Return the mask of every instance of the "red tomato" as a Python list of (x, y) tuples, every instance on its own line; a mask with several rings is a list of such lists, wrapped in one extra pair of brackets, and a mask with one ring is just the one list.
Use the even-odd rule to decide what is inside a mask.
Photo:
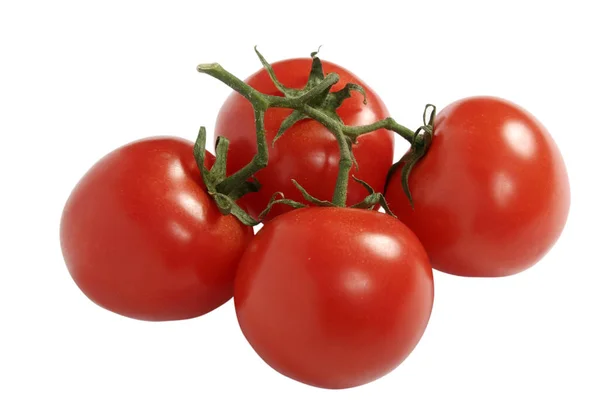
[(250, 243), (241, 261), (235, 284), (234, 300), (239, 323), (245, 336), (256, 351), (267, 363), (282, 374), (308, 384), (325, 388), (346, 388), (368, 383), (390, 372), (404, 360), (418, 343), (428, 323), (433, 303), (433, 287), (432, 270), (425, 251), (414, 234), (397, 219), (378, 212), (344, 208), (305, 208), (281, 215), (265, 225)]
[(559, 150), (545, 128), (530, 114), (521, 108), (503, 99), (484, 97), (474, 97), (458, 101), (445, 108), (436, 118), (433, 142), (427, 154), (414, 168), (408, 181), (414, 200), (414, 211), (402, 191), (399, 169), (391, 179), (386, 195), (391, 210), (415, 232), (427, 250), (434, 268), (455, 275), (482, 277), (506, 276), (520, 272), (535, 264), (552, 246), (558, 238), (566, 222), (570, 201), (570, 191), (566, 169)]
[[(93, 166), (76, 186), (66, 204), (62, 217), (60, 233), (62, 250), (69, 272), (80, 289), (93, 301), (104, 308), (129, 317), (146, 320), (174, 320), (194, 317), (207, 313), (230, 299), (233, 293), (233, 281), (239, 258), (253, 235), (252, 229), (241, 224), (232, 216), (223, 216), (206, 192), (193, 156), (193, 143), (176, 138), (153, 138), (132, 143), (113, 151)], [(207, 153), (207, 165), (211, 165), (215, 158)]]
[[(269, 144), (269, 162), (267, 167), (255, 174), (262, 186), (261, 192), (248, 194), (239, 202), (255, 219), (266, 206), (272, 194), (281, 191), (287, 198), (306, 203), (290, 180), (295, 179), (312, 195), (323, 200), (331, 200), (339, 167), (339, 147), (332, 133), (315, 120), (305, 120), (297, 123), (284, 134), (272, 148)], [(216, 134), (230, 139), (228, 162), (228, 172), (233, 173), (248, 163), (256, 153), (256, 136), (254, 115), (250, 103), (237, 93), (233, 93), (222, 106), (216, 124)], [(370, 184), (377, 192), (383, 192), (386, 174), (393, 161), (393, 134), (385, 129), (360, 136), (353, 150), (360, 170), (352, 169), (351, 173)], [(333, 87), (333, 91), (343, 88), (346, 83), (352, 82), (364, 86), (369, 104), (364, 106), (362, 95), (355, 93), (337, 111), (347, 125), (364, 125), (388, 117), (388, 111), (378, 96), (363, 82), (350, 72), (340, 66), (323, 61), (324, 74), (335, 72), (340, 76), (339, 82)], [(274, 73), (285, 86), (302, 89), (307, 82), (311, 66), (311, 59), (290, 59), (273, 64)], [(265, 126), (268, 143), (273, 140), (282, 122), (292, 111), (287, 109), (269, 109), (265, 116)], [(248, 84), (263, 93), (274, 95), (280, 95), (264, 68), (247, 79)], [(348, 205), (358, 203), (368, 194), (361, 185), (351, 180), (348, 191)], [(289, 207), (276, 205), (266, 218), (271, 219), (284, 212), (289, 211)]]

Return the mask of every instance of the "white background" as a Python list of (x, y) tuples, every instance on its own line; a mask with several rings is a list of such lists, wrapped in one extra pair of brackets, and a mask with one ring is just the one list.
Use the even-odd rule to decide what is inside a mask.
[[(593, 2), (495, 2), (425, 1), (395, 2), (359, 1), (232, 2), (2, 1), (0, 8), (0, 238), (0, 399), (216, 399), (235, 398), (288, 399), (548, 399), (599, 399), (599, 348), (600, 264), (598, 256), (598, 144), (598, 41), (600, 30)], [(97, 307), (81, 294), (69, 277), (59, 249), (58, 226), (63, 203), (80, 176), (101, 156), (126, 142), (147, 136), (171, 134), (193, 139), (201, 123), (212, 133), (216, 114), (229, 89), (194, 70), (197, 63), (217, 61), (242, 78), (261, 67), (251, 48), (257, 43), (270, 61), (307, 55), (323, 43), (321, 57), (348, 67), (379, 93), (397, 120), (417, 128), (423, 106), (430, 101), (442, 107), (466, 95), (489, 94), (508, 98), (526, 107), (546, 125), (561, 149), (569, 171), (572, 188), (571, 214), (562, 238), (548, 256), (535, 267), (519, 275), (502, 279), (464, 279), (436, 273), (436, 299), (430, 325), (417, 349), (395, 372), (371, 384), (341, 392), (306, 387), (278, 374), (262, 362), (240, 334), (231, 302), (206, 316), (185, 322), (147, 323), (123, 318)], [(397, 157), (406, 146), (399, 140)]]

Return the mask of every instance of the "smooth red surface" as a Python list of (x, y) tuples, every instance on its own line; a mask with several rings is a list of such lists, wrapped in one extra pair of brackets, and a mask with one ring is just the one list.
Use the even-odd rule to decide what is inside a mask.
[(401, 189), (400, 174), (396, 173), (389, 185), (386, 197), (393, 212), (415, 232), (427, 250), (434, 268), (451, 274), (481, 277), (507, 276), (525, 270), (537, 262), (553, 245), (560, 235), (566, 222), (570, 203), (570, 191), (566, 169), (560, 152), (546, 129), (530, 114), (521, 108), (502, 99), (485, 97), (474, 97), (458, 101), (445, 108), (436, 118), (433, 143), (428, 153), (414, 169), (409, 180), (415, 207), (413, 211)]
[(281, 215), (265, 225), (253, 239), (242, 259), (235, 285), (234, 301), (240, 326), (251, 345), (266, 362), (282, 374), (308, 384), (325, 388), (347, 388), (367, 383), (389, 373), (406, 358), (420, 340), (430, 317), (434, 295), (432, 272), (426, 253), (416, 237), (406, 226), (393, 217), (373, 211), (336, 208), (305, 208)]
[[(315, 120), (306, 120), (297, 123), (278, 140), (274, 147), (269, 146), (269, 165), (255, 175), (263, 187), (260, 192), (247, 195), (239, 201), (255, 218), (266, 206), (273, 193), (281, 191), (288, 198), (307, 203), (290, 180), (295, 179), (312, 195), (324, 200), (331, 200), (339, 167), (339, 148), (333, 134)], [(222, 106), (217, 119), (215, 134), (227, 137), (230, 141), (228, 168), (230, 174), (238, 170), (250, 161), (256, 153), (256, 136), (254, 116), (250, 103), (239, 94), (233, 93)], [(351, 173), (370, 184), (378, 193), (383, 191), (386, 174), (392, 163), (394, 135), (386, 130), (380, 130), (360, 136), (353, 150), (359, 166), (358, 172), (354, 166)], [(337, 110), (345, 124), (354, 126), (372, 123), (390, 116), (382, 101), (369, 87), (350, 72), (337, 65), (323, 61), (324, 73), (337, 72), (341, 80), (333, 87), (333, 91), (343, 88), (346, 83), (352, 82), (362, 85), (367, 93), (368, 105), (363, 105), (361, 94), (355, 93)], [(273, 68), (280, 81), (288, 87), (301, 88), (306, 84), (311, 66), (311, 59), (293, 59), (274, 63)], [(265, 126), (268, 143), (272, 142), (282, 122), (292, 111), (285, 109), (269, 109), (265, 116)], [(245, 81), (250, 85), (265, 94), (280, 95), (265, 70), (261, 69)], [(361, 185), (351, 180), (348, 192), (348, 206), (360, 202), (368, 193)], [(270, 219), (291, 209), (277, 204), (266, 218)]]
[[(60, 233), (62, 250), (69, 272), (80, 289), (93, 301), (104, 308), (129, 317), (146, 320), (174, 320), (195, 317), (210, 311), (226, 302), (233, 295), (233, 282), (239, 258), (253, 235), (251, 228), (243, 226), (233, 216), (223, 216), (206, 192), (193, 156), (193, 143), (177, 138), (152, 138), (129, 144), (110, 153), (93, 166), (76, 186), (66, 204), (62, 217)], [(207, 154), (207, 165), (212, 164), (214, 156)]]

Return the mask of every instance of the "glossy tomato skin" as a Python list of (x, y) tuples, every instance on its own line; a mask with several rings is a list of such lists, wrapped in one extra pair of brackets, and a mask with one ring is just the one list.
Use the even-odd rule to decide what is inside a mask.
[(353, 209), (312, 207), (293, 211), (277, 217), (263, 227), (250, 244), (241, 261), (235, 284), (234, 300), (239, 323), (246, 338), (259, 355), (274, 369), (291, 378), (318, 387), (334, 389), (353, 387), (373, 381), (391, 371), (405, 359), (420, 340), (430, 317), (434, 293), (431, 267), (425, 252), (415, 235), (397, 219), (378, 212)]
[(489, 97), (472, 97), (455, 102), (441, 111), (436, 118), (432, 145), (426, 155), (412, 171), (409, 182), (414, 201), (414, 211), (402, 191), (399, 170), (393, 177), (387, 190), (386, 197), (393, 212), (415, 232), (427, 250), (434, 268), (455, 275), (478, 277), (497, 277), (515, 274), (532, 266), (551, 248), (560, 235), (566, 222), (570, 203), (570, 191), (566, 168), (558, 148), (545, 128), (527, 111), (505, 100)]
[[(151, 138), (132, 143), (115, 150), (96, 163), (79, 182), (69, 197), (63, 212), (60, 230), (61, 247), (68, 269), (77, 286), (95, 303), (118, 314), (142, 320), (176, 320), (196, 317), (212, 310), (229, 300), (233, 293), (233, 282), (239, 258), (253, 235), (252, 229), (241, 224), (233, 216), (223, 216), (206, 192), (193, 156), (193, 143), (177, 138)], [(212, 164), (214, 157), (207, 153), (207, 166)]]
[[(320, 199), (331, 200), (339, 166), (339, 148), (333, 134), (315, 120), (306, 120), (297, 123), (284, 134), (273, 147), (269, 146), (269, 165), (255, 175), (263, 187), (260, 192), (247, 195), (239, 202), (255, 218), (266, 206), (272, 194), (276, 192), (283, 192), (287, 198), (306, 203), (290, 180), (295, 179), (310, 193)], [(220, 110), (216, 124), (216, 134), (227, 137), (230, 141), (228, 161), (228, 172), (233, 173), (249, 162), (256, 153), (256, 134), (253, 110), (249, 102), (237, 93), (232, 93)], [(384, 129), (360, 136), (353, 151), (359, 166), (358, 171), (354, 166), (351, 173), (370, 184), (376, 191), (383, 192), (386, 174), (392, 163), (394, 134)], [(352, 82), (364, 86), (369, 104), (364, 105), (362, 95), (355, 93), (337, 110), (345, 124), (354, 126), (372, 123), (389, 116), (387, 109), (379, 97), (363, 82), (350, 72), (335, 64), (323, 61), (324, 73), (337, 72), (341, 78), (332, 91), (342, 89), (346, 83)], [(278, 79), (287, 87), (302, 88), (306, 84), (311, 66), (311, 59), (291, 59), (272, 64)], [(272, 142), (282, 122), (292, 111), (285, 109), (269, 109), (265, 116), (265, 126), (268, 143)], [(280, 95), (264, 69), (245, 80), (249, 85), (266, 94)], [(368, 194), (361, 185), (351, 180), (348, 192), (348, 206), (360, 202)], [(277, 204), (266, 218), (270, 219), (291, 209)]]

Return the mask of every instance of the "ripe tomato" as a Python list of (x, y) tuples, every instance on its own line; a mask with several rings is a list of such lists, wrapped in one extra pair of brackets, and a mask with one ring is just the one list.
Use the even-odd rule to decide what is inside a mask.
[(419, 342), (428, 322), (433, 304), (433, 287), (432, 270), (424, 249), (414, 234), (397, 219), (378, 212), (344, 208), (304, 208), (281, 215), (265, 225), (250, 243), (241, 261), (235, 283), (234, 300), (239, 324), (250, 344), (269, 365), (286, 376), (311, 385), (326, 388), (347, 388), (367, 383), (388, 373), (401, 363)]
[(456, 275), (483, 277), (505, 276), (523, 271), (538, 261), (552, 246), (558, 238), (566, 222), (570, 201), (569, 183), (565, 166), (558, 148), (544, 127), (530, 114), (518, 106), (502, 99), (486, 97), (473, 97), (458, 101), (445, 108), (436, 118), (432, 144), (428, 152), (412, 171), (408, 182), (415, 202), (412, 210), (402, 190), (399, 170), (393, 175), (387, 189), (386, 197), (393, 212), (415, 232), (427, 250), (434, 268)]
[[(223, 216), (206, 192), (193, 156), (193, 143), (177, 138), (152, 138), (129, 144), (110, 153), (93, 166), (75, 187), (66, 204), (62, 217), (60, 233), (62, 250), (69, 272), (80, 289), (93, 301), (104, 308), (129, 317), (146, 320), (173, 320), (195, 317), (210, 311), (230, 299), (233, 293), (233, 281), (239, 258), (253, 235), (252, 229), (241, 224), (232, 216)], [(207, 155), (207, 165), (211, 165), (215, 157)]]
[[(323, 200), (331, 200), (339, 167), (339, 147), (332, 133), (315, 120), (304, 120), (295, 124), (277, 141), (274, 147), (269, 146), (269, 165), (255, 175), (263, 187), (259, 192), (249, 194), (240, 200), (240, 204), (255, 218), (266, 206), (273, 193), (282, 191), (287, 198), (307, 203), (290, 180), (295, 179), (311, 194)], [(216, 134), (226, 137), (230, 140), (228, 163), (228, 173), (233, 173), (249, 162), (256, 153), (256, 136), (254, 115), (250, 103), (237, 93), (233, 93), (226, 101), (220, 110), (216, 124)], [(352, 147), (360, 170), (352, 169), (351, 173), (370, 184), (378, 192), (383, 192), (387, 170), (392, 166), (394, 137), (391, 132), (382, 129), (359, 137), (358, 143)], [(384, 104), (374, 92), (353, 74), (340, 66), (323, 61), (324, 74), (335, 72), (340, 76), (339, 82), (333, 87), (333, 91), (343, 88), (346, 83), (352, 82), (364, 86), (369, 104), (364, 106), (362, 95), (355, 93), (338, 108), (338, 114), (347, 125), (364, 125), (388, 117), (388, 112)], [(288, 87), (301, 88), (306, 84), (311, 67), (311, 59), (293, 59), (274, 63), (272, 66), (279, 80)], [(282, 122), (292, 111), (285, 109), (269, 109), (265, 116), (266, 136), (269, 143), (273, 140)], [(281, 95), (263, 68), (246, 80), (248, 84), (263, 93), (274, 95)], [(347, 203), (351, 205), (360, 202), (367, 194), (362, 186), (352, 180), (349, 185)], [(287, 206), (276, 205), (268, 215), (269, 219), (289, 210)]]

